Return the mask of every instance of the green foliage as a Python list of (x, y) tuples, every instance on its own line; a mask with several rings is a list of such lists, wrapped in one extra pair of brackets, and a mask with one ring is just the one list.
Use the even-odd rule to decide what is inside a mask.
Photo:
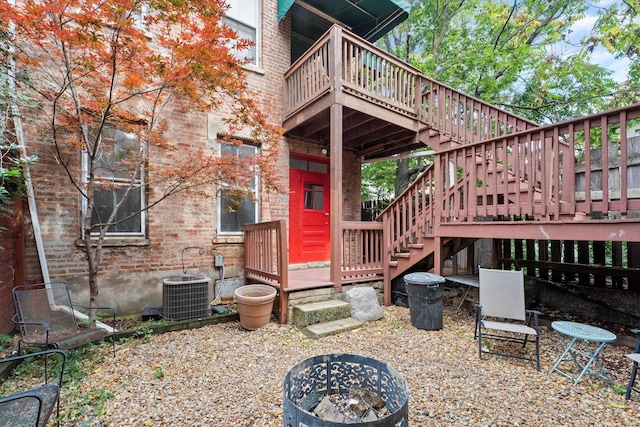
[(37, 160), (37, 156), (31, 156), (26, 158), (20, 157), (18, 153), (20, 146), (14, 143), (9, 143), (4, 135), (0, 135), (0, 215), (8, 215), (11, 211), (10, 207), (13, 202), (13, 196), (26, 197), (26, 192), (24, 172), (23, 167), (29, 167)]
[(616, 394), (623, 395), (626, 393), (626, 386), (624, 385), (619, 384), (615, 383), (614, 385), (613, 383), (613, 389)]
[[(412, 0), (409, 18), (378, 42), (381, 47), (417, 67), (427, 76), (464, 92), (541, 124), (556, 122), (634, 103), (640, 101), (640, 41), (639, 0), (598, 4), (599, 14), (592, 30), (580, 39), (574, 32), (573, 24), (585, 16), (589, 4), (580, 0), (562, 0), (558, 1), (518, 0), (507, 2), (496, 0), (478, 0), (455, 2), (435, 2), (424, 0)], [(612, 78), (610, 71), (592, 62), (597, 47), (603, 47), (620, 59), (628, 59), (630, 63), (626, 83), (621, 85)], [(371, 198), (371, 188), (388, 188), (393, 186), (395, 175), (388, 166), (367, 165), (368, 169), (378, 172), (373, 180), (363, 167), (363, 201)], [(606, 130), (611, 135), (615, 135), (616, 128)]]
[[(37, 156), (21, 157), (19, 153), (20, 145), (15, 142), (16, 139), (10, 124), (11, 115), (9, 113), (14, 105), (15, 106), (27, 103), (28, 99), (17, 95), (14, 89), (14, 81), (11, 77), (9, 68), (5, 65), (9, 62), (3, 61), (0, 67), (0, 217), (11, 215), (14, 196), (25, 197), (25, 186), (24, 167), (28, 167), (37, 160)], [(0, 58), (6, 58), (9, 50), (7, 41), (8, 37), (6, 32), (0, 30)]]
[(12, 338), (10, 335), (6, 334), (0, 334), (0, 351), (4, 350), (7, 344), (9, 344), (12, 342)]
[(88, 391), (80, 387), (84, 378), (92, 373), (97, 366), (104, 362), (103, 354), (111, 355), (111, 352), (103, 352), (97, 351), (100, 345), (90, 344), (79, 348), (67, 351), (67, 362), (65, 368), (63, 392), (65, 396), (65, 404), (61, 406), (61, 420), (72, 420), (74, 425), (92, 425), (92, 419), (104, 413), (104, 403), (113, 397), (113, 392), (104, 388), (95, 388)]
[[(362, 201), (393, 200), (395, 193), (395, 182), (397, 171), (397, 161), (393, 160), (363, 164), (361, 169), (362, 189)], [(432, 162), (433, 156), (409, 158), (408, 182), (412, 181), (423, 168)]]
[(137, 328), (133, 336), (135, 338), (147, 340), (151, 337), (153, 333), (153, 329), (147, 324), (146, 323)]
[(74, 399), (73, 406), (62, 408), (61, 419), (75, 420), (75, 425), (81, 426), (85, 425), (87, 426), (94, 425), (93, 418), (103, 415), (105, 410), (104, 406), (106, 402), (114, 397), (114, 392), (103, 388), (95, 388), (88, 392), (85, 391), (81, 393), (76, 389), (72, 390)]
[[(63, 398), (64, 403), (61, 407), (60, 418), (63, 424), (67, 420), (73, 421), (72, 425), (78, 426), (85, 425), (95, 425), (92, 419), (104, 413), (104, 403), (113, 397), (113, 392), (103, 388), (95, 388), (88, 392), (80, 387), (83, 379), (93, 371), (97, 365), (105, 361), (96, 350), (99, 346), (89, 345), (78, 349), (68, 350), (63, 380)], [(30, 387), (32, 381), (41, 381), (44, 368), (44, 358), (35, 359), (29, 358), (15, 368), (10, 378), (0, 386), (0, 395), (5, 395), (8, 390), (22, 389)], [(47, 359), (47, 366), (50, 381), (58, 376), (61, 366), (61, 357), (53, 356)]]
[(599, 9), (598, 19), (595, 24), (593, 30), (585, 44), (585, 49), (590, 52), (599, 46), (603, 47), (618, 59), (626, 59), (630, 60), (626, 83), (616, 92), (617, 104), (623, 105), (640, 102), (640, 2), (636, 0), (614, 1), (607, 7)]
[(140, 339), (147, 340), (153, 335), (153, 326), (162, 324), (162, 322), (145, 322), (137, 328), (133, 336)]
[(384, 161), (386, 162), (368, 163), (362, 165), (361, 175), (362, 179), (362, 201), (366, 201), (387, 200), (392, 198), (394, 194), (394, 179), (396, 171), (396, 161)]
[[(575, 40), (572, 25), (583, 17), (588, 4), (578, 0), (565, 0), (554, 2), (540, 2), (536, 0), (518, 0), (506, 3), (498, 0), (480, 0), (452, 3), (429, 2), (424, 0), (413, 0), (410, 18), (380, 42), (397, 55), (406, 55), (407, 33), (410, 47), (409, 61), (429, 76), (464, 92), (539, 122), (553, 122), (590, 113), (621, 104), (616, 96), (617, 84), (610, 76), (610, 71), (591, 63), (594, 47), (602, 44), (605, 38)], [(614, 5), (604, 8), (594, 29), (610, 30), (620, 21), (626, 22), (625, 26), (630, 33), (632, 26), (628, 19), (616, 16), (618, 9)]]
[(164, 376), (164, 372), (162, 367), (159, 366), (154, 369), (154, 377), (157, 379), (162, 379)]

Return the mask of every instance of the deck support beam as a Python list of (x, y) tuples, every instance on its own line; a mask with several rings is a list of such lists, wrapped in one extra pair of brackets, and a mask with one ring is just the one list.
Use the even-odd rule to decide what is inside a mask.
[(437, 275), (442, 275), (442, 268), (443, 264), (442, 253), (442, 238), (437, 235), (434, 239), (434, 273)]
[(343, 175), (342, 171), (343, 163), (342, 159), (343, 105), (335, 103), (330, 108), (330, 168), (330, 260), (330, 279), (334, 284), (334, 289), (336, 293), (340, 293), (342, 289), (341, 266), (341, 246), (340, 223), (342, 219), (343, 201), (342, 187)]
[(339, 28), (335, 26), (330, 30), (329, 51), (328, 59), (330, 70), (334, 70), (330, 76), (332, 90), (331, 94), (332, 102), (330, 107), (329, 122), (330, 162), (329, 166), (330, 178), (330, 279), (334, 284), (334, 292), (339, 294), (342, 290), (341, 263), (341, 236), (340, 224), (342, 220), (343, 200), (342, 184), (343, 178), (343, 160), (342, 156), (343, 146), (343, 124), (344, 106), (336, 100), (336, 94), (342, 92), (342, 73), (337, 70), (342, 70), (342, 59), (341, 32)]

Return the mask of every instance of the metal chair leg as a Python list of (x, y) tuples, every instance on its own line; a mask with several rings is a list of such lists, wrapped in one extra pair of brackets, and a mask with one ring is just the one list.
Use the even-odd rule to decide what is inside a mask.
[(633, 387), (634, 385), (638, 368), (638, 362), (633, 362), (633, 366), (629, 382), (627, 388), (625, 396), (625, 399), (628, 400), (630, 399), (631, 391), (635, 389)]
[(478, 343), (479, 359), (482, 359), (482, 333), (481, 328), (483, 327), (479, 324), (477, 324), (477, 335)]

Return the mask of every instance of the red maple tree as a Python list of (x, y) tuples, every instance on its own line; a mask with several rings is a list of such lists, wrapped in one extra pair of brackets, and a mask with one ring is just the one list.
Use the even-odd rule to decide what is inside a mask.
[[(37, 102), (40, 115), (46, 118), (46, 137), (52, 142), (56, 158), (83, 199), (86, 207), (83, 219), (83, 243), (87, 255), (91, 305), (95, 306), (98, 289), (97, 279), (105, 235), (110, 227), (140, 213), (132, 212), (123, 218), (121, 210), (131, 192), (142, 190), (149, 194), (145, 210), (182, 191), (210, 192), (213, 184), (223, 182), (242, 189), (259, 173), (263, 189), (280, 189), (274, 168), (282, 129), (271, 124), (255, 103), (255, 97), (249, 89), (242, 62), (233, 51), (249, 48), (251, 41), (241, 39), (221, 21), (227, 7), (222, 0), (195, 0), (185, 1), (163, 0), (28, 0), (12, 5), (5, 2), (0, 6), (0, 22), (11, 33), (18, 73), (29, 77), (18, 81), (18, 90), (29, 92)], [(245, 135), (261, 144), (261, 152), (254, 157), (223, 156), (207, 144), (175, 144), (165, 138), (167, 127), (166, 115), (177, 113), (191, 114), (216, 112), (222, 116), (226, 135)], [(110, 185), (116, 187), (118, 196), (108, 217), (95, 216), (95, 193)], [(113, 127), (134, 136), (135, 146), (123, 147), (104, 130)], [(99, 169), (105, 167), (106, 161), (111, 173), (127, 177), (111, 184), (100, 180)], [(87, 159), (82, 166), (78, 165), (79, 154)], [(226, 143), (241, 144), (228, 136)], [(147, 161), (152, 157), (161, 160), (152, 164)]]

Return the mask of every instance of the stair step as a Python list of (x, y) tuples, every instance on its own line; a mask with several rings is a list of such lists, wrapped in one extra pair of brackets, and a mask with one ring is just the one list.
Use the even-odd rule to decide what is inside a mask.
[(292, 323), (301, 328), (318, 323), (331, 321), (346, 318), (351, 316), (351, 309), (349, 303), (341, 300), (333, 299), (296, 305), (292, 309)]
[(424, 245), (421, 243), (415, 243), (413, 244), (408, 244), (407, 247), (413, 249), (423, 249)]
[(407, 252), (398, 252), (400, 253), (395, 253), (394, 256), (398, 258), (410, 258), (411, 254)]
[(311, 325), (303, 329), (303, 333), (310, 338), (318, 339), (325, 336), (337, 334), (341, 332), (355, 329), (362, 326), (364, 322), (359, 321), (349, 317), (341, 319)]

